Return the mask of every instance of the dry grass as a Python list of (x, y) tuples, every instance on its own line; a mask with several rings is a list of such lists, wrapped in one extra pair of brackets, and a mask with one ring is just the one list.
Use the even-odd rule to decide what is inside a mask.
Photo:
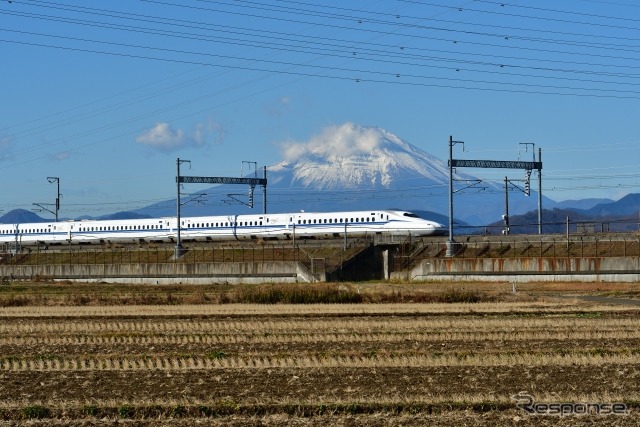
[(640, 307), (605, 305), (596, 305), (574, 301), (555, 301), (522, 302), (470, 303), (436, 303), (342, 304), (301, 305), (297, 304), (259, 304), (187, 305), (136, 305), (114, 306), (13, 306), (0, 308), (0, 317), (102, 317), (143, 316), (235, 316), (308, 315), (339, 315), (362, 314), (389, 315), (455, 313), (459, 314), (480, 313), (492, 314), (509, 313), (515, 314), (538, 313), (560, 313), (570, 311), (598, 312), (637, 311)]

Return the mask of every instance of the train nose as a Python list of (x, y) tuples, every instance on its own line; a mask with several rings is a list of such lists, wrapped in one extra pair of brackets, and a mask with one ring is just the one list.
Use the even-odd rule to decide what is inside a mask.
[(448, 230), (446, 226), (442, 224), (438, 223), (435, 223), (434, 228), (434, 235), (444, 235), (448, 233)]

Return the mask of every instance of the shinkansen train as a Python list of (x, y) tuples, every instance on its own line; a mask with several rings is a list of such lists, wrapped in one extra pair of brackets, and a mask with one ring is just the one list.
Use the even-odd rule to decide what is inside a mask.
[[(180, 218), (180, 238), (185, 241), (237, 240), (250, 239), (335, 238), (345, 236), (357, 236), (373, 234), (401, 234), (419, 236), (446, 235), (446, 229), (442, 224), (423, 219), (410, 212), (390, 210), (372, 211), (332, 212), (320, 213), (296, 213), (187, 217)], [(171, 242), (176, 240), (177, 232), (177, 217), (118, 220), (85, 220), (42, 223), (0, 224), (0, 243), (16, 243), (22, 245), (53, 244), (94, 244), (116, 242)]]

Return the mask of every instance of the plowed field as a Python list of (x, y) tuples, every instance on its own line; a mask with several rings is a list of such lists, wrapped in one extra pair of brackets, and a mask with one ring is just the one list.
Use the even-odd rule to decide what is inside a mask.
[[(31, 306), (0, 308), (0, 423), (40, 425), (336, 425), (498, 425), (639, 425), (640, 393), (640, 309), (636, 307), (549, 299), (536, 302), (500, 302), (464, 304), (214, 305), (41, 307)], [(625, 403), (627, 415), (532, 416), (517, 407), (513, 395), (524, 391), (543, 403)]]

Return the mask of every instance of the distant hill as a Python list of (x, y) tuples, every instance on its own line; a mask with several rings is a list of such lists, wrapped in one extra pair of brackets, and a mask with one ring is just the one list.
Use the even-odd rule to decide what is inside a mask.
[(561, 209), (584, 210), (590, 209), (597, 205), (611, 203), (615, 200), (604, 198), (586, 198), (588, 199), (571, 200), (567, 200), (556, 203), (555, 208)]
[(54, 222), (54, 219), (46, 219), (42, 218), (33, 212), (23, 209), (15, 209), (1, 216), (0, 217), (0, 223), (10, 224), (27, 223), (35, 223), (50, 222)]
[[(33, 223), (54, 222), (54, 219), (42, 218), (33, 212), (23, 209), (15, 209), (1, 216), (0, 217), (0, 223), (10, 224), (27, 223)], [(111, 220), (134, 219), (140, 219), (151, 218), (151, 216), (132, 212), (123, 211), (98, 217), (83, 216), (75, 219), (80, 220)], [(68, 217), (63, 219), (59, 221), (67, 221)]]
[[(569, 209), (542, 210), (542, 234), (561, 234), (566, 232), (567, 218), (569, 219), (569, 229), (571, 233), (582, 232), (586, 233), (593, 232), (628, 232), (640, 230), (640, 218), (636, 215), (591, 215), (582, 211), (577, 211)], [(538, 215), (537, 211), (532, 211), (522, 215), (514, 215), (510, 217), (510, 234), (538, 234)], [(500, 234), (504, 228), (503, 222), (499, 221), (491, 224), (486, 227), (493, 234)]]
[(596, 216), (608, 216), (612, 215), (617, 216), (621, 216), (636, 215), (636, 218), (640, 212), (640, 193), (633, 193), (627, 195), (615, 202), (602, 203), (582, 212), (589, 215)]

